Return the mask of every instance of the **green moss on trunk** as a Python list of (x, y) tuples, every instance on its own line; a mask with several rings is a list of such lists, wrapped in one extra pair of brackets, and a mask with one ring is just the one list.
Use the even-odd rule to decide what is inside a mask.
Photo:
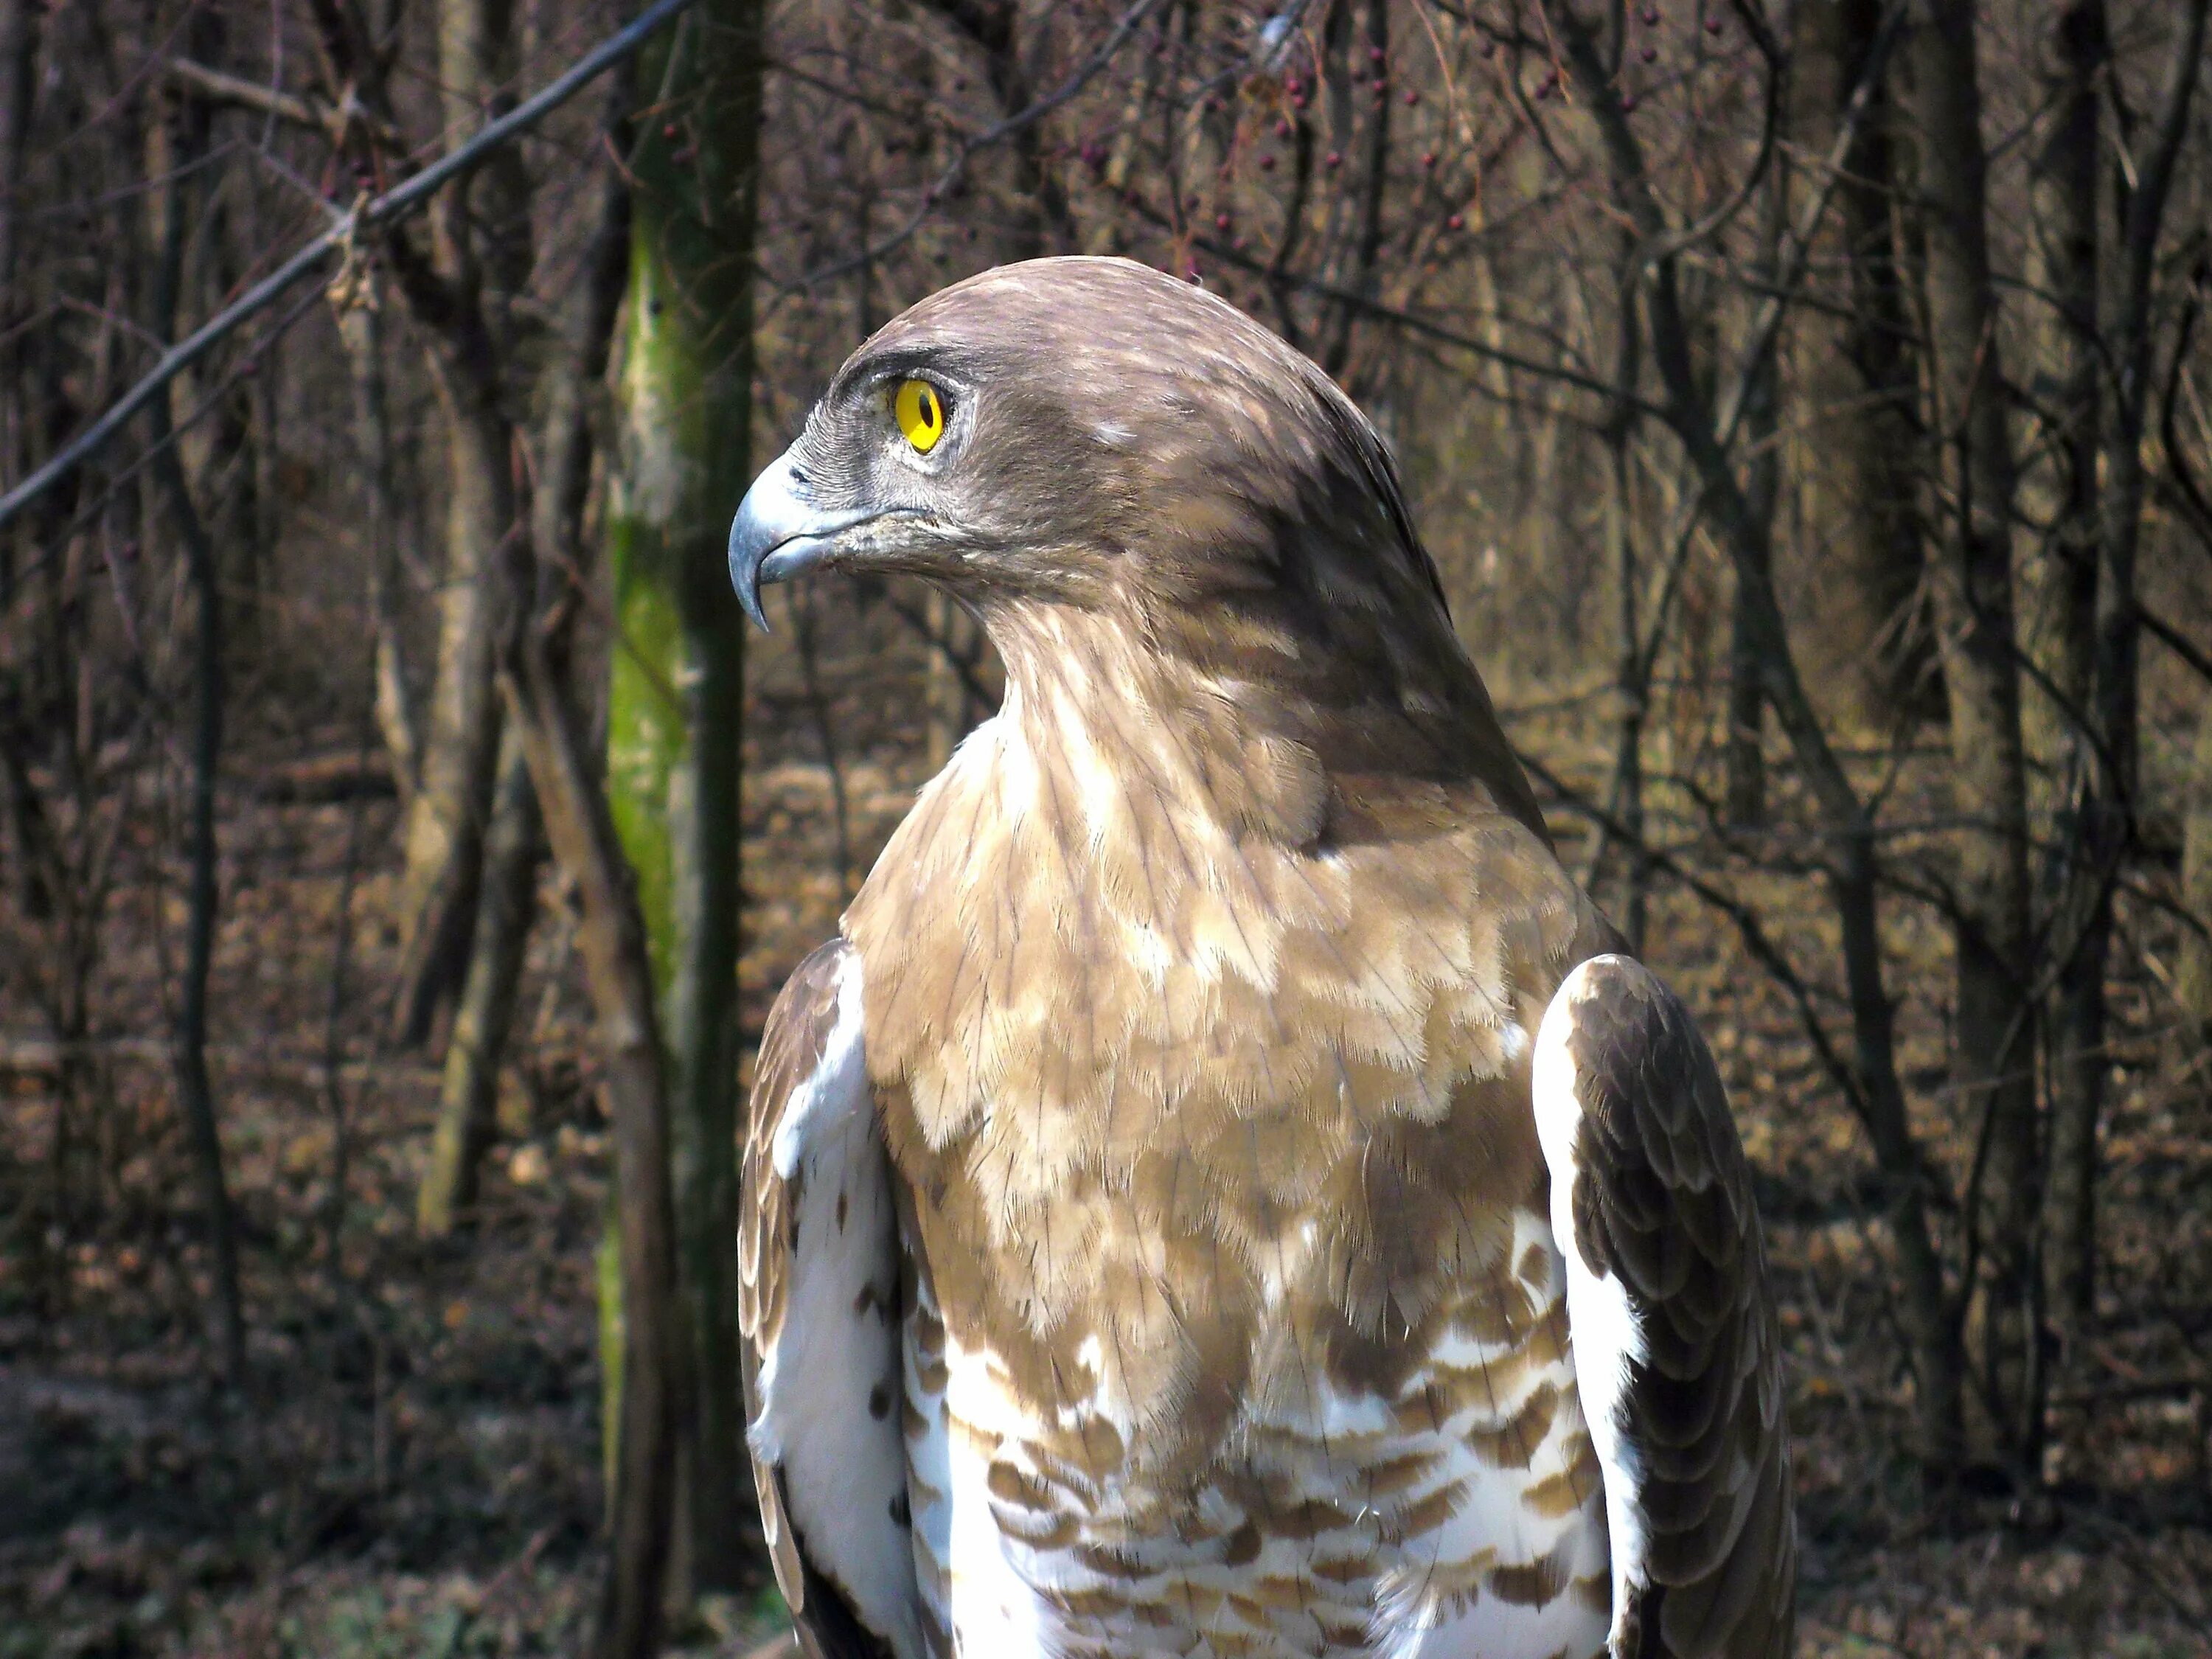
[(734, 1310), (737, 1116), (735, 1005), (744, 624), (726, 573), (726, 530), (750, 476), (751, 277), (761, 70), (761, 9), (755, 0), (724, 0), (697, 9), (643, 64), (642, 85), (655, 89), (631, 164), (636, 182), (621, 398), (620, 453), (608, 504), (607, 534), (618, 635), (611, 667), (607, 785), (615, 822), (636, 877), (661, 1003), (673, 1087), (672, 1150), (681, 1293), (697, 1370), (694, 1415), (684, 1436), (690, 1561), (698, 1589), (734, 1582), (744, 1477)]

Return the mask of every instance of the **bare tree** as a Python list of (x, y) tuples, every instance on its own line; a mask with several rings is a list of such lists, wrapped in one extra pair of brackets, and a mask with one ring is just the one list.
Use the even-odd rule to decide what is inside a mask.
[(528, 536), (508, 541), (501, 556), (505, 599), (499, 688), (517, 727), (553, 854), (581, 904), (579, 937), (616, 1140), (614, 1194), (621, 1320), (610, 1462), (611, 1546), (601, 1606), (589, 1650), (594, 1659), (641, 1659), (659, 1650), (666, 1571), (675, 1525), (678, 1449), (691, 1403), (690, 1345), (677, 1294), (678, 1224), (671, 1182), (670, 1068), (663, 1049), (647, 921), (575, 704), (568, 647), (583, 560), (582, 520), (592, 474), (591, 386), (602, 376), (629, 263), (630, 193), (617, 158), (628, 149), (631, 88), (626, 70), (610, 88), (605, 153), (596, 167), (585, 271), (564, 310), (547, 402)]
[[(1929, 638), (1916, 604), (1922, 579), (1918, 489), (1917, 331), (1910, 316), (1899, 244), (1902, 119), (1886, 76), (1877, 76), (1838, 166), (1835, 216), (1822, 240), (1838, 254), (1844, 280), (1832, 306), (1802, 308), (1792, 319), (1808, 428), (1802, 452), (1807, 460), (1808, 514), (1834, 574), (1823, 586), (1823, 655), (1838, 667), (1845, 708), (1863, 722), (1880, 729), (1928, 707)], [(1876, 0), (1796, 6), (1791, 94), (1792, 133), (1811, 155), (1824, 155), (1834, 141), (1876, 46), (1884, 7)]]
[(1960, 1105), (1984, 1121), (1967, 1199), (1978, 1275), (1971, 1317), (1997, 1450), (2028, 1461), (2040, 1439), (2040, 1401), (2027, 1397), (2035, 1339), (2033, 1229), (2037, 1201), (2036, 1104), (2030, 983), (2033, 969), (2025, 773), (2013, 603), (2011, 520), (2017, 487), (1987, 233), (1987, 174), (1973, 9), (1960, 0), (1917, 0), (1911, 46), (1929, 356), (1930, 416), (1940, 463), (1934, 597), (1946, 681), (1955, 802), (1963, 822), (1949, 878), (1955, 961), (1954, 1088)]
[(2124, 189), (2102, 312), (2104, 476), (2099, 490), (2094, 618), (2084, 738), (2094, 760), (2079, 766), (2078, 806), (2072, 823), (2060, 825), (2071, 856), (2051, 928), (2059, 960), (2051, 1155), (2054, 1205), (2051, 1257), (2065, 1307), (2078, 1321), (2094, 1310), (2096, 1142), (2106, 1070), (2106, 962), (2113, 934), (2113, 886), (2132, 839), (2139, 786), (2139, 604), (2137, 564), (2148, 480), (2143, 454), (2153, 388), (2154, 276), (2204, 46), (2207, 0), (2190, 0), (2178, 22), (2157, 106), (2142, 138), (2125, 155)]
[[(220, 899), (216, 811), (224, 709), (223, 612), (216, 546), (185, 478), (166, 401), (149, 405), (155, 478), (185, 560), (194, 608), (191, 763), (187, 936), (175, 1031), (177, 1089), (190, 1135), (212, 1266), (218, 1352), (223, 1376), (234, 1389), (245, 1381), (246, 1346), (236, 1234), (207, 1058), (209, 992)], [(169, 180), (156, 198), (156, 264), (149, 321), (155, 338), (174, 339), (185, 265), (185, 242), (196, 192), (184, 169), (206, 150), (210, 116), (201, 100), (177, 98), (172, 120), (152, 125), (149, 175)], [(216, 20), (203, 14), (190, 32), (204, 51)]]
[[(502, 306), (527, 264), (527, 220), (519, 175), (510, 167), (456, 180), (432, 204), (430, 248), (419, 250), (402, 231), (387, 237), (385, 252), (411, 315), (425, 337), (444, 415), (447, 449), (447, 521), (434, 676), (420, 736), (418, 773), (403, 836), (405, 866), (397, 896), (407, 957), (398, 1001), (397, 1030), (403, 1041), (421, 1041), (438, 1006), (456, 991), (467, 963), (497, 769), (500, 708), (493, 690), (495, 573), (500, 550), (518, 526), (514, 470), (516, 434), (509, 408), (506, 353), (513, 343)], [(514, 16), (507, 0), (441, 0), (437, 17), (441, 148), (453, 154), (512, 96)], [(396, 126), (363, 15), (346, 0), (323, 0), (325, 49), (336, 74), (369, 77), (356, 94), (389, 125)]]

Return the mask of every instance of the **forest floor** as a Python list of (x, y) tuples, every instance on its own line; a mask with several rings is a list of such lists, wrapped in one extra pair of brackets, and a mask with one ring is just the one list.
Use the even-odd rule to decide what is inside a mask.
[[(438, 1082), (430, 1060), (381, 1047), (396, 944), (387, 927), (394, 809), (390, 801), (273, 802), (262, 781), (307, 757), (348, 753), (348, 731), (308, 725), (242, 734), (229, 758), (213, 1057), (232, 1186), (242, 1216), (251, 1377), (235, 1401), (212, 1388), (204, 1332), (207, 1275), (164, 1048), (183, 916), (180, 871), (150, 817), (128, 852), (94, 987), (94, 1041), (67, 1067), (20, 986), (0, 1003), (0, 1659), (179, 1655), (362, 1658), (574, 1652), (596, 1592), (602, 1505), (594, 1276), (609, 1154), (560, 886), (549, 876), (482, 1200), (465, 1236), (428, 1244), (410, 1221)], [(2175, 1060), (2159, 1036), (2154, 972), (2124, 978), (2105, 1160), (2105, 1286), (2098, 1323), (2061, 1347), (2048, 1504), (2024, 1515), (1998, 1498), (1936, 1523), (1921, 1502), (1906, 1448), (1909, 1412), (1864, 1139), (1811, 1056), (1792, 1010), (1716, 913), (1662, 889), (1647, 955), (1690, 996), (1722, 1060), (1762, 1188), (1790, 1355), (1802, 1544), (1802, 1651), (1816, 1656), (2212, 1656), (2212, 1079)], [(748, 780), (744, 1023), (750, 1040), (788, 967), (831, 928), (845, 890), (904, 809), (923, 766), (897, 726), (919, 697), (913, 674), (829, 676), (859, 690), (826, 709), (809, 702), (783, 642), (760, 653)], [(1887, 914), (1917, 1127), (1954, 1175), (1972, 1155), (1942, 1103), (1945, 935), (1900, 902)], [(1769, 915), (1799, 963), (1833, 963), (1815, 886), (1746, 864), (1722, 873)], [(694, 1652), (743, 1655), (775, 1632), (779, 1604), (764, 1580), (709, 1603), (686, 1638)], [(1572, 724), (1546, 714), (1516, 722), (1516, 738), (1554, 757), (1599, 752)], [(1581, 829), (1559, 817), (1571, 859)]]

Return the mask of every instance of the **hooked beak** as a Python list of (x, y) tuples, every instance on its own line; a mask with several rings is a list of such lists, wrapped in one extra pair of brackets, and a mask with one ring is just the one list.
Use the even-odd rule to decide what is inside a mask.
[(728, 544), (729, 570), (738, 598), (750, 619), (766, 633), (769, 628), (759, 595), (762, 586), (790, 579), (820, 564), (834, 550), (839, 533), (882, 515), (869, 508), (837, 513), (824, 512), (812, 504), (809, 483), (787, 450), (759, 475), (744, 496), (731, 529)]

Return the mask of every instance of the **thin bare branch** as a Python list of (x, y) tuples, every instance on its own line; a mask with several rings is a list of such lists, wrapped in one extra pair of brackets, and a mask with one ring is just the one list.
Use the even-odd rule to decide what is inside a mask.
[(162, 355), (154, 368), (52, 459), (0, 498), (0, 527), (3, 527), (106, 443), (175, 377), (200, 360), (237, 328), (264, 309), (366, 232), (394, 223), (430, 199), (444, 185), (477, 167), (617, 63), (630, 55), (689, 6), (692, 0), (656, 0), (635, 21), (611, 37), (540, 92), (484, 127), (476, 137), (395, 189), (357, 204), (341, 224), (318, 236), (202, 327)]

